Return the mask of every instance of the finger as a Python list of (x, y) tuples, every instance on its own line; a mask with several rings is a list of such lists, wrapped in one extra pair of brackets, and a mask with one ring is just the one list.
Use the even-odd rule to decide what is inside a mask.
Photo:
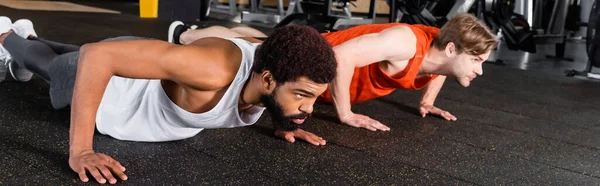
[(383, 124), (379, 122), (377, 123), (372, 127), (378, 128), (376, 129), (384, 131), (388, 131), (391, 129), (385, 125), (383, 125)]
[(458, 118), (448, 112), (448, 116), (449, 115), (451, 120), (456, 121), (457, 119)]
[(283, 133), (283, 132), (279, 130), (275, 130), (274, 135), (281, 138), (285, 139), (285, 134), (287, 133)]
[(311, 133), (310, 132), (310, 136), (316, 144), (313, 145), (325, 145), (326, 141), (321, 137), (318, 136)]
[(295, 139), (293, 133), (288, 133), (285, 135), (285, 139), (289, 142), (294, 143), (295, 141)]
[(437, 114), (435, 115), (439, 115), (441, 116), (445, 111), (440, 109), (436, 107), (432, 107), (434, 108), (430, 109), (430, 113)]
[(120, 162), (109, 156), (104, 155), (110, 160), (108, 161), (118, 166), (120, 167), (118, 168), (122, 171), (125, 171), (126, 170), (124, 166), (122, 166), (122, 164)]
[(455, 117), (453, 115), (446, 111), (443, 112), (443, 117), (447, 120), (455, 120)]
[(79, 176), (81, 180), (81, 181), (86, 182), (90, 181), (89, 180), (89, 179), (86, 174), (86, 170), (84, 169), (80, 169), (82, 170), (78, 172)]
[(312, 145), (316, 145), (317, 146), (321, 144), (315, 139), (310, 137), (305, 136), (301, 139), (303, 139), (308, 142), (312, 144)]
[[(107, 161), (106, 165), (102, 165), (97, 167), (100, 171), (103, 176), (107, 179), (110, 184), (115, 184), (117, 180), (114, 177), (110, 169), (106, 167), (110, 167), (112, 164), (108, 162)], [(113, 169), (112, 167), (111, 169)]]
[(102, 175), (100, 173), (97, 168), (93, 167), (91, 168), (86, 168), (90, 173), (98, 182), (102, 184), (106, 183), (106, 181)]
[(446, 112), (443, 112), (441, 116), (445, 119), (447, 120), (451, 120), (452, 119), (450, 115)]
[(299, 130), (295, 132), (297, 137), (304, 140), (305, 141), (310, 143), (314, 145), (320, 145), (316, 139), (315, 140), (315, 136), (317, 138), (319, 137), (309, 132), (304, 131), (300, 129)]
[(316, 140), (320, 145), (326, 145), (326, 140), (325, 140), (321, 137), (315, 136), (317, 137)]
[(370, 125), (364, 125), (363, 128), (365, 128), (371, 131), (376, 131), (378, 130), (374, 127)]
[(421, 113), (422, 117), (425, 117), (427, 113), (428, 113), (426, 109), (421, 108), (420, 111), (420, 115)]
[[(113, 174), (122, 180), (127, 180), (127, 177), (123, 172), (122, 166), (121, 166), (117, 164), (119, 162), (115, 162), (114, 159), (113, 159), (111, 163), (106, 164), (106, 165), (110, 170)], [(110, 179), (109, 180), (110, 182)], [(116, 183), (116, 180), (115, 181)]]

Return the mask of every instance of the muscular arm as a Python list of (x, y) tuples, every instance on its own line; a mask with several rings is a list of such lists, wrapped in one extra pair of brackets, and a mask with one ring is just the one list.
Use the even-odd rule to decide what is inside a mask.
[(434, 105), (435, 100), (443, 85), (445, 81), (446, 77), (447, 76), (439, 75), (426, 86), (423, 92), (422, 98), (420, 104), (421, 105)]
[(423, 94), (420, 104), (419, 110), (423, 118), (428, 114), (438, 115), (447, 120), (452, 120), (454, 121), (458, 119), (453, 115), (447, 111), (441, 109), (434, 106), (434, 102), (444, 83), (447, 76), (440, 75), (429, 83), (425, 88)]
[[(235, 75), (235, 71), (227, 69), (236, 69), (240, 63), (227, 62), (225, 55), (230, 55), (219, 46), (230, 44), (219, 39), (208, 39), (188, 46), (179, 46), (160, 41), (145, 40), (105, 42), (84, 45), (81, 49), (72, 101), (70, 136), (70, 155), (92, 150), (92, 145), (96, 114), (105, 89), (111, 77), (116, 76), (141, 79), (165, 79), (180, 83), (180, 84), (201, 90), (211, 90), (224, 86), (230, 82)], [(203, 63), (194, 63), (199, 60)]]
[(406, 60), (412, 58), (416, 50), (416, 37), (410, 28), (403, 26), (397, 26), (385, 30), (379, 33), (364, 35), (348, 41), (334, 48), (336, 54), (336, 58), (338, 62), (338, 74), (331, 84), (331, 90), (333, 99), (339, 118), (343, 122), (352, 115), (349, 90), (355, 67), (356, 68), (383, 61), (397, 61)]

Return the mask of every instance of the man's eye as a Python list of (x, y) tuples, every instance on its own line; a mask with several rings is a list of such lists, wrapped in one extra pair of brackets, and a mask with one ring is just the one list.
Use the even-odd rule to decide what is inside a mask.
[(296, 97), (299, 98), (303, 98), (304, 96), (300, 94), (296, 94)]

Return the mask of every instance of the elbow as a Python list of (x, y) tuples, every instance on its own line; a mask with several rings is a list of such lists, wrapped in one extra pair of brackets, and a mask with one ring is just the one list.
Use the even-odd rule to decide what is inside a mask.
[(98, 49), (95, 44), (83, 44), (85, 45), (81, 46), (79, 52), (78, 69), (81, 70), (85, 68), (91, 64), (95, 64), (92, 62), (88, 62), (95, 59), (97, 57), (93, 56), (97, 53)]
[(102, 47), (98, 44), (100, 43), (89, 43), (81, 46), (79, 50), (80, 54), (80, 59), (86, 58), (89, 59), (93, 59), (104, 56), (106, 55), (99, 55), (99, 53), (103, 53), (104, 47)]
[(85, 54), (91, 53), (91, 51), (97, 50), (97, 48), (95, 44), (87, 43), (89, 44), (85, 44), (80, 47), (79, 52), (80, 50), (80, 55)]
[(78, 66), (78, 71), (85, 71), (90, 70), (95, 71), (102, 70), (100, 71), (109, 70), (112, 74), (112, 70), (107, 67), (110, 67), (110, 60), (104, 51), (104, 48), (99, 46), (98, 44), (86, 44), (81, 46), (79, 52), (79, 58), (77, 66)]
[(99, 51), (98, 46), (97, 48), (96, 44), (84, 44), (84, 45), (80, 47), (79, 54), (79, 61), (78, 65), (82, 65), (86, 63), (86, 61), (90, 61), (90, 59), (94, 59), (96, 57), (92, 56)]

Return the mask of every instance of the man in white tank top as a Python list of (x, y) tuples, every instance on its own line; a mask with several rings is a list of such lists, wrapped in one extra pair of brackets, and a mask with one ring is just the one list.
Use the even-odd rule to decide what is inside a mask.
[[(71, 118), (69, 164), (85, 183), (89, 180), (87, 173), (91, 174), (99, 183), (116, 183), (117, 179), (126, 180), (125, 169), (117, 160), (93, 150), (94, 127), (101, 133), (121, 140), (153, 142), (178, 140), (192, 137), (205, 128), (229, 128), (255, 124), (265, 108), (273, 115), (275, 135), (291, 142), (297, 137), (316, 145), (325, 145), (325, 140), (298, 128), (312, 112), (317, 96), (324, 92), (335, 76), (337, 64), (331, 45), (315, 30), (306, 26), (289, 26), (276, 29), (270, 38), (262, 42), (255, 39), (238, 39), (204, 38), (187, 45), (175, 45), (164, 41), (135, 38), (118, 38), (107, 41), (84, 45), (80, 48), (72, 45), (73, 50), (58, 52), (65, 44), (44, 40), (21, 30), (11, 30), (9, 21), (4, 21), (8, 24), (0, 24), (0, 43), (14, 58), (13, 67), (31, 71), (50, 83), (50, 93), (52, 104), (56, 109), (71, 105)], [(33, 25), (24, 29), (33, 31)], [(64, 99), (73, 101), (64, 103)]]

